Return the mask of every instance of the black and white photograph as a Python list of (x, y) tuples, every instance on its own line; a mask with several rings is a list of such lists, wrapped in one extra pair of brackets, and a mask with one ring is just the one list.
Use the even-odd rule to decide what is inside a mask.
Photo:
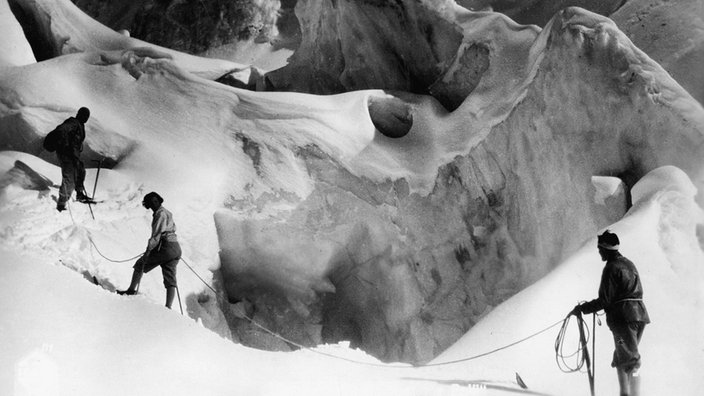
[(704, 0), (0, 0), (0, 395), (17, 396), (699, 396), (704, 389)]

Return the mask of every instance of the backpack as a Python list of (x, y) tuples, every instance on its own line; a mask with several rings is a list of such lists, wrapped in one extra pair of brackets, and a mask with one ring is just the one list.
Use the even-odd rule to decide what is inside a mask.
[(57, 150), (57, 149), (65, 144), (64, 140), (63, 125), (62, 123), (53, 130), (46, 135), (43, 141), (43, 148), (49, 152), (53, 152)]

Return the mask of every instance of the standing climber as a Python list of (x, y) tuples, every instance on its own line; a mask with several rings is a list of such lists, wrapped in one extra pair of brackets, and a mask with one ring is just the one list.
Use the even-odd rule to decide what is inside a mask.
[(602, 275), (597, 299), (576, 306), (572, 313), (580, 312), (587, 314), (596, 312), (603, 309), (605, 311), (607, 324), (613, 335), (615, 348), (611, 365), (616, 368), (620, 387), (620, 396), (639, 396), (639, 391), (641, 358), (638, 348), (646, 324), (651, 322), (642, 298), (643, 290), (639, 274), (634, 264), (618, 252), (620, 242), (618, 236), (607, 230), (602, 234), (598, 236), (598, 250), (602, 260), (606, 262)]
[(56, 209), (60, 212), (66, 209), (66, 204), (75, 189), (76, 193), (76, 200), (82, 202), (92, 202), (85, 192), (84, 183), (86, 173), (84, 165), (80, 158), (85, 137), (85, 124), (88, 120), (90, 116), (90, 110), (85, 107), (81, 107), (78, 111), (75, 117), (70, 117), (57, 127), (60, 132), (56, 148), (57, 157), (62, 173), (62, 183), (59, 190), (59, 195)]
[(122, 295), (133, 295), (138, 291), (142, 275), (159, 266), (162, 270), (164, 285), (166, 289), (166, 307), (171, 308), (177, 290), (176, 267), (181, 257), (181, 249), (175, 233), (176, 229), (173, 219), (172, 213), (162, 206), (163, 198), (155, 192), (151, 192), (145, 195), (142, 204), (145, 208), (153, 210), (152, 231), (145, 253), (137, 261), (133, 267), (133, 273), (129, 289), (116, 292)]

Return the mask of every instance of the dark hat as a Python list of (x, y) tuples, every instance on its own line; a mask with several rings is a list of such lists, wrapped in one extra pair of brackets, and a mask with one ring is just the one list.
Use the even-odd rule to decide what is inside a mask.
[(150, 192), (144, 196), (143, 201), (142, 200), (143, 205), (147, 202), (149, 202), (152, 198), (156, 198), (160, 204), (164, 202), (164, 200), (158, 193), (154, 192)]
[(617, 234), (613, 233), (607, 230), (605, 232), (598, 236), (598, 247), (608, 250), (619, 250), (620, 242)]

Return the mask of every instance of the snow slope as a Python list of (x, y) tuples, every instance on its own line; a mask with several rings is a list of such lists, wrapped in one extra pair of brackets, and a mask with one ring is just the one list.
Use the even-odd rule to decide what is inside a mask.
[[(704, 384), (704, 380), (699, 371), (704, 365), (704, 341), (702, 311), (704, 304), (704, 253), (697, 238), (704, 226), (704, 214), (692, 200), (697, 191), (681, 171), (672, 167), (663, 167), (651, 172), (633, 188), (633, 206), (625, 217), (610, 227), (621, 238), (621, 252), (635, 263), (643, 280), (645, 302), (653, 322), (646, 328), (641, 345), (643, 364), (641, 371), (643, 395), (697, 395)], [(597, 253), (595, 237), (546, 277), (513, 297), (492, 312), (432, 363), (450, 361), (512, 342), (540, 330), (565, 316), (578, 302), (595, 298), (603, 265)], [(450, 376), (460, 372), (480, 371), (485, 367), (498, 367), (504, 369), (507, 376), (517, 371), (528, 385), (554, 394), (567, 395), (589, 395), (586, 375), (562, 374), (554, 362), (553, 344), (558, 328), (554, 328), (518, 346), (477, 361), (449, 366), (443, 374)], [(615, 371), (610, 366), (613, 341), (602, 317), (603, 325), (597, 328), (596, 367), (596, 394), (616, 394), (618, 390)], [(569, 330), (574, 338), (570, 341), (576, 346), (577, 328), (573, 326)]]
[[(108, 201), (95, 207), (100, 220), (91, 221), (85, 207), (71, 204), (74, 223), (64, 214), (51, 214), (53, 201), (44, 193), (18, 186), (16, 177), (2, 188), (1, 234), (0, 337), (7, 341), (0, 348), (0, 394), (33, 394), (72, 395), (133, 393), (154, 395), (229, 394), (266, 395), (294, 394), (321, 395), (406, 395), (499, 394), (519, 392), (512, 377), (517, 371), (532, 389), (558, 395), (589, 394), (585, 376), (561, 374), (555, 366), (552, 345), (558, 327), (507, 350), (466, 363), (424, 368), (392, 368), (344, 345), (323, 347), (322, 352), (373, 365), (354, 363), (309, 351), (285, 353), (264, 352), (239, 346), (198, 325), (192, 319), (162, 308), (163, 292), (158, 274), (145, 275), (144, 294), (134, 297), (118, 296), (95, 285), (83, 276), (86, 272), (97, 276), (106, 288), (127, 284), (130, 265), (110, 263), (98, 256), (88, 240), (89, 235), (107, 256), (122, 257), (146, 238), (149, 216), (136, 214), (141, 197), (123, 174), (105, 171), (101, 197)], [(692, 396), (703, 384), (693, 367), (704, 367), (701, 351), (704, 341), (700, 333), (704, 255), (696, 239), (696, 228), (704, 226), (704, 216), (693, 200), (695, 190), (684, 173), (670, 166), (652, 172), (634, 188), (634, 206), (626, 217), (609, 228), (620, 234), (624, 253), (638, 264), (646, 292), (645, 298), (653, 320), (643, 340), (643, 367), (644, 395), (659, 395), (669, 391)], [(551, 274), (493, 311), (464, 337), (432, 363), (465, 358), (515, 341), (560, 320), (577, 301), (595, 297), (601, 267), (591, 240)], [(612, 343), (603, 326), (597, 330), (597, 395), (616, 392), (615, 373), (607, 367)], [(0, 164), (5, 175), (13, 161), (22, 160), (33, 170), (51, 179), (58, 177), (58, 169), (28, 155), (4, 152)], [(197, 291), (199, 281), (182, 266), (178, 267), (182, 296)], [(196, 316), (197, 301), (191, 300), (185, 305), (191, 316)], [(184, 257), (189, 257), (197, 247), (187, 242)], [(190, 224), (186, 218), (177, 218), (177, 224)]]
[[(523, 353), (477, 362), (478, 366), (420, 370), (389, 375), (384, 370), (359, 372), (321, 359), (312, 363), (296, 354), (272, 354), (236, 347), (162, 308), (163, 290), (157, 271), (145, 277), (140, 296), (131, 298), (108, 295), (85, 279), (94, 276), (110, 291), (129, 281), (131, 257), (143, 251), (151, 215), (138, 205), (146, 192), (159, 191), (174, 214), (186, 261), (221, 293), (236, 282), (218, 278), (221, 260), (247, 258), (287, 295), (280, 307), (307, 313), (295, 293), (330, 295), (326, 266), (356, 265), (380, 283), (366, 289), (363, 282), (333, 285), (337, 295), (357, 293), (343, 304), (364, 298), (362, 312), (374, 347), (409, 356), (433, 356), (441, 346), (423, 340), (456, 340), (475, 319), (483, 317), (516, 282), (538, 276), (526, 269), (550, 267), (529, 254), (517, 258), (516, 242), (561, 255), (568, 248), (547, 238), (529, 242), (510, 240), (505, 222), (518, 220), (514, 234), (559, 236), (572, 229), (568, 221), (590, 225), (589, 191), (594, 168), (575, 166), (583, 161), (607, 173), (641, 153), (643, 172), (663, 163), (680, 160), (698, 186), (702, 184), (701, 143), (702, 107), (605, 21), (572, 10), (561, 15), (530, 49), (531, 65), (517, 65), (531, 73), (511, 83), (510, 96), (484, 85), (454, 113), (447, 113), (432, 98), (400, 93), (414, 115), (413, 129), (401, 139), (390, 139), (375, 131), (368, 109), (369, 98), (389, 97), (381, 91), (362, 91), (326, 97), (292, 93), (254, 93), (220, 85), (198, 76), (184, 63), (156, 51), (122, 47), (67, 55), (28, 65), (0, 68), (0, 141), (5, 151), (1, 152), (0, 241), (3, 267), (1, 337), (12, 340), (1, 360), (4, 374), (45, 358), (53, 344), (55, 367), (69, 369), (46, 378), (64, 382), (70, 394), (88, 394), (96, 377), (115, 385), (135, 376), (134, 385), (156, 393), (168, 383), (165, 370), (144, 371), (159, 365), (181, 374), (167, 393), (200, 393), (190, 386), (206, 386), (205, 393), (218, 394), (242, 387), (245, 394), (332, 393), (336, 385), (341, 394), (389, 394), (389, 387), (408, 394), (469, 390), (432, 379), (513, 381), (514, 363), (531, 387), (565, 394), (576, 381), (555, 371), (545, 345), (525, 344)], [(702, 263), (695, 236), (702, 215), (690, 201), (695, 193), (679, 171), (670, 170), (633, 190), (637, 203), (640, 188), (657, 192), (673, 181), (684, 194), (681, 205), (638, 205), (628, 219), (644, 218), (631, 229), (627, 221), (614, 229), (650, 242), (661, 236), (667, 243), (642, 246), (647, 255), (626, 250), (639, 265), (656, 267), (647, 260), (667, 258), (675, 271), (700, 286), (702, 276), (682, 263)], [(107, 157), (111, 169), (101, 171), (94, 222), (86, 206), (72, 204), (70, 213), (56, 214), (51, 197), (60, 179), (54, 156), (40, 151), (41, 137), (83, 104), (91, 108), (84, 161)], [(597, 289), (595, 254), (582, 251), (564, 264), (594, 271), (581, 278), (553, 275), (556, 284), (569, 286), (571, 298), (556, 302), (553, 292), (517, 310), (500, 308), (468, 338), (514, 331), (497, 341), (510, 342), (558, 320), (579, 300), (593, 297)], [(226, 339), (243, 337), (230, 332), (220, 301), (184, 264), (178, 268), (181, 294), (188, 315)], [(691, 367), (703, 367), (698, 355), (685, 352), (679, 340), (666, 340), (685, 318), (697, 317), (702, 304), (672, 309), (657, 304), (675, 301), (667, 294), (651, 307), (659, 317), (649, 332)], [(195, 365), (219, 378), (225, 369), (255, 371), (250, 382), (234, 375), (186, 385)], [(655, 272), (686, 300), (701, 301), (695, 290), (664, 270)], [(151, 344), (121, 337), (145, 329), (159, 332), (166, 321), (176, 330)], [(141, 358), (125, 370), (121, 361), (82, 364), (68, 361), (110, 356), (116, 351)], [(303, 326), (283, 315), (278, 330), (320, 332), (321, 321)], [(177, 356), (169, 351), (171, 344), (191, 339), (203, 349)], [(672, 373), (685, 393), (700, 384), (683, 369)], [(97, 26), (76, 18), (77, 37), (89, 40)], [(523, 313), (544, 308), (551, 301), (550, 316), (533, 323)], [(481, 349), (473, 344), (447, 352), (468, 357)], [(525, 205), (526, 209), (496, 221), (497, 213)], [(602, 386), (613, 392), (613, 376), (606, 375)], [(592, 54), (592, 63), (564, 62)], [(665, 389), (651, 374), (649, 389)], [(554, 287), (547, 280), (528, 294)], [(556, 208), (571, 209), (571, 216), (554, 215)], [(206, 76), (219, 67), (201, 63)], [(93, 167), (87, 177), (89, 190), (97, 173)], [(603, 136), (615, 140), (605, 153)], [(672, 216), (662, 222), (655, 207)], [(226, 250), (244, 239), (243, 250)], [(421, 377), (410, 386), (400, 378)], [(126, 263), (111, 263), (99, 253)], [(239, 361), (240, 354), (258, 357)], [(278, 311), (265, 318), (274, 323)], [(646, 292), (657, 288), (650, 279)], [(82, 318), (87, 326), (75, 328)]]

